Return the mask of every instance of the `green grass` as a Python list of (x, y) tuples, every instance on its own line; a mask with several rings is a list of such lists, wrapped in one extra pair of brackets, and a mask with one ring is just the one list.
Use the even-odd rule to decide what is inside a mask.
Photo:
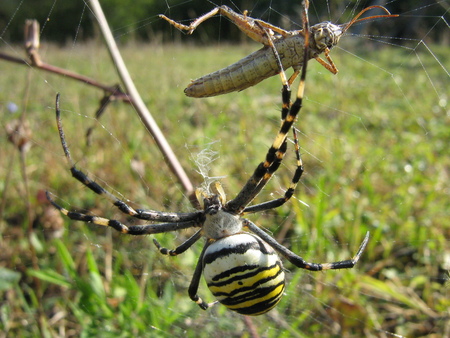
[[(108, 203), (71, 178), (63, 156), (54, 119), (54, 96), (60, 91), (67, 140), (77, 164), (108, 189), (131, 200), (133, 205), (160, 210), (191, 211), (189, 202), (131, 107), (121, 103), (112, 104), (99, 122), (92, 118), (102, 93), (81, 84), (24, 67), (3, 63), (0, 96), (3, 127), (17, 116), (6, 111), (5, 105), (10, 100), (25, 110), (32, 132), (30, 149), (24, 159), (28, 179), (27, 196), (17, 149), (3, 136), (0, 141), (0, 189), (2, 193), (1, 248), (0, 327), (7, 336), (83, 336), (222, 337), (247, 337), (252, 324), (262, 337), (323, 336), (381, 336), (388, 333), (409, 336), (446, 336), (450, 314), (448, 258), (450, 229), (449, 208), (448, 104), (439, 102), (438, 95), (443, 98), (449, 80), (432, 57), (420, 55), (428, 75), (415, 56), (395, 47), (365, 54), (350, 47), (362, 60), (336, 49), (332, 55), (341, 73), (334, 77), (315, 62), (309, 62), (305, 104), (297, 123), (306, 172), (293, 200), (278, 210), (250, 217), (269, 231), (282, 243), (309, 261), (321, 262), (347, 259), (355, 253), (367, 230), (371, 232), (370, 242), (355, 270), (310, 273), (285, 264), (289, 271), (286, 295), (276, 309), (250, 322), (218, 305), (205, 312), (188, 299), (187, 290), (202, 244), (175, 258), (160, 256), (148, 237), (131, 238), (106, 229), (71, 221), (51, 212), (41, 193), (48, 188), (63, 206), (121, 220), (130, 221)], [(196, 168), (196, 154), (207, 148), (219, 155), (209, 166), (209, 176), (224, 176), (221, 181), (230, 198), (235, 195), (263, 157), (279, 126), (280, 84), (277, 76), (245, 91), (208, 99), (189, 99), (181, 92), (189, 80), (229, 64), (253, 50), (255, 46), (200, 48), (181, 46), (158, 46), (130, 45), (122, 50), (142, 96), (191, 179), (199, 186), (203, 181)], [(45, 61), (83, 73), (110, 85), (118, 81), (104, 49), (93, 44), (70, 49), (49, 47), (41, 53)], [(277, 174), (256, 201), (264, 201), (280, 195), (288, 185), (296, 163), (290, 152)], [(156, 236), (163, 246), (174, 247), (183, 241), (191, 232)], [(85, 144), (84, 133), (92, 124), (96, 126), (90, 147)], [(448, 61), (446, 48), (432, 46), (439, 59)], [(60, 239), (46, 221), (56, 227), (60, 221), (63, 233)], [(212, 302), (212, 296), (202, 283), (200, 295)], [(33, 230), (29, 230), (26, 200), (30, 205)], [(142, 172), (132, 170), (132, 163), (144, 164)]]

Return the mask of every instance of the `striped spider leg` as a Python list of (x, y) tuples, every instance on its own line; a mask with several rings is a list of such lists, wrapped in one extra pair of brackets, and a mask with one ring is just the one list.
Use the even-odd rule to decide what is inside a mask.
[(133, 235), (142, 235), (159, 233), (179, 230), (194, 227), (200, 227), (202, 222), (202, 214), (200, 211), (188, 213), (183, 213), (163, 212), (154, 210), (142, 209), (135, 209), (113, 194), (109, 192), (90, 178), (82, 171), (77, 168), (72, 158), (66, 141), (61, 119), (60, 106), (60, 94), (56, 95), (56, 120), (59, 133), (60, 139), (67, 162), (69, 163), (72, 176), (84, 185), (97, 194), (105, 197), (122, 212), (137, 219), (158, 222), (160, 224), (154, 224), (136, 225), (128, 226), (117, 220), (94, 216), (68, 210), (57, 204), (51, 196), (50, 192), (46, 192), (47, 198), (51, 203), (54, 206), (70, 219), (113, 228), (122, 233)]

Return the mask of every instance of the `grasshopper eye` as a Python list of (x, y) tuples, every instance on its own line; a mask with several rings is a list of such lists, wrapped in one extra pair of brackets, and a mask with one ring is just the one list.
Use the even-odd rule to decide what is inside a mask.
[(320, 50), (322, 50), (328, 47), (327, 42), (326, 44), (327, 39), (326, 39), (327, 37), (323, 28), (319, 28), (315, 33), (314, 35), (314, 39), (316, 43), (317, 48)]

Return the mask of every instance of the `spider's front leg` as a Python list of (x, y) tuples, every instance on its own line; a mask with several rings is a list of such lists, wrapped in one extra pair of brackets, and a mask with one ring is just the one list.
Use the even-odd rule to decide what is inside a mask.
[[(300, 154), (300, 147), (298, 142), (297, 133), (295, 128), (293, 128), (294, 144), (297, 164), (296, 169), (292, 178), (289, 186), (287, 190), (285, 191), (284, 196), (276, 199), (254, 205), (249, 206), (244, 209), (242, 213), (254, 213), (268, 210), (277, 208), (289, 201), (294, 194), (298, 183), (300, 180), (304, 171), (303, 163)], [(267, 184), (263, 180), (260, 185)], [(270, 174), (273, 175), (273, 173)]]
[[(291, 102), (291, 94), (290, 85), (283, 68), (279, 54), (267, 30), (262, 25), (261, 28), (269, 41), (269, 45), (274, 55), (277, 62), (282, 83), (282, 103), (281, 116), (282, 122), (279, 131), (267, 153), (264, 162), (261, 162), (243, 188), (234, 199), (228, 202), (225, 207), (229, 212), (233, 212), (239, 214), (243, 212), (257, 212), (265, 208), (252, 210), (246, 207), (260, 192), (278, 169), (282, 161), (287, 148), (287, 135), (294, 123), (301, 108), (304, 91), (304, 83), (306, 75), (306, 68), (308, 52), (307, 39), (305, 37), (305, 45), (304, 64), (297, 98), (292, 107)], [(303, 172), (303, 168), (299, 152), (298, 141), (294, 130), (294, 135), (297, 158), (297, 168), (293, 180), (280, 205), (290, 199)]]

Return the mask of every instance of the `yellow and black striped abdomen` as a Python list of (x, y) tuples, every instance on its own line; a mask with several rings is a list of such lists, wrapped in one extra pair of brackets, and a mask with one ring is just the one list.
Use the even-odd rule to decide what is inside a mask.
[(203, 258), (203, 273), (208, 286), (218, 301), (230, 309), (244, 315), (260, 315), (272, 309), (282, 297), (285, 286), (285, 276), (282, 264), (278, 256), (274, 250), (257, 236), (245, 233), (241, 233), (217, 240), (208, 247)]

